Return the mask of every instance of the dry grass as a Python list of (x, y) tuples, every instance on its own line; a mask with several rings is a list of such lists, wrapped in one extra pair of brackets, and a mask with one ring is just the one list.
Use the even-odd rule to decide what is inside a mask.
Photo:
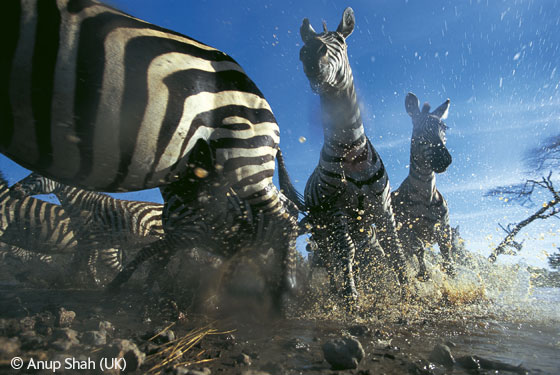
[[(161, 345), (157, 347), (158, 351), (146, 357), (146, 363), (151, 362), (155, 364), (147, 371), (148, 374), (157, 375), (167, 366), (170, 365), (174, 368), (210, 362), (215, 359), (205, 359), (201, 358), (205, 351), (203, 350), (190, 356), (190, 359), (185, 360), (185, 355), (191, 351), (195, 345), (202, 341), (206, 337), (210, 335), (217, 335), (230, 333), (234, 331), (219, 331), (211, 327), (211, 325), (207, 325), (193, 330), (181, 337)], [(147, 341), (152, 341), (175, 325), (175, 323), (172, 323)]]

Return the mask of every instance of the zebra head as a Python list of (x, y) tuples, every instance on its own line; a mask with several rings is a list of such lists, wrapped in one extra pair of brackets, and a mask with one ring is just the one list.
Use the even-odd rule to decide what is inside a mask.
[(57, 193), (64, 185), (61, 184), (37, 173), (33, 172), (25, 178), (21, 180), (15, 184), (10, 188), (11, 195), (18, 198), (23, 198), (29, 196), (41, 194), (46, 194)]
[(420, 111), (418, 98), (413, 93), (408, 93), (405, 102), (406, 111), (411, 116), (413, 124), (413, 131), (411, 145), (411, 162), (415, 163), (417, 167), (440, 173), (444, 172), (452, 162), (452, 158), (446, 146), (446, 136), (445, 134), (447, 127), (443, 121), (447, 117), (450, 103), (449, 99), (430, 113), (430, 105), (426, 102)]
[(323, 33), (317, 34), (310, 24), (309, 20), (305, 18), (300, 29), (300, 33), (304, 44), (300, 51), (300, 59), (303, 64), (304, 71), (310, 82), (311, 87), (313, 91), (319, 94), (333, 89), (338, 90), (342, 90), (352, 84), (352, 75), (348, 59), (346, 39), (353, 31), (355, 23), (354, 11), (349, 6), (344, 12), (340, 23), (336, 31), (328, 31), (325, 22), (323, 22)]

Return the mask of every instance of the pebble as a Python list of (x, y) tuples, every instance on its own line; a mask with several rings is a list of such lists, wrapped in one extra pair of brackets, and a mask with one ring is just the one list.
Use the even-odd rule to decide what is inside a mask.
[(66, 328), (71, 326), (77, 314), (73, 311), (67, 310), (65, 308), (61, 307), (56, 311), (55, 325), (54, 323), (55, 327), (57, 327)]
[(105, 332), (106, 334), (110, 335), (114, 333), (115, 329), (112, 323), (108, 321), (100, 321), (98, 325), (99, 331)]
[(356, 369), (359, 363), (363, 358), (365, 354), (362, 346), (360, 342), (353, 338), (344, 338), (338, 339), (331, 340), (324, 344), (322, 347), (325, 359), (335, 370)]
[(145, 358), (145, 354), (138, 349), (137, 345), (132, 342), (128, 340), (122, 339), (114, 339), (111, 344), (105, 347), (100, 353), (100, 358), (125, 358), (126, 362), (126, 368), (127, 372), (131, 372), (137, 370), (142, 364)]
[(209, 368), (204, 368), (199, 370), (191, 369), (183, 367), (179, 367), (175, 369), (174, 370), (173, 374), (176, 375), (211, 375), (211, 372)]
[(447, 345), (441, 344), (437, 344), (432, 351), (429, 357), (430, 361), (449, 367), (453, 366), (455, 364), (455, 360), (452, 354), (450, 349)]
[(252, 362), (250, 356), (244, 353), (242, 353), (235, 357), (235, 359), (236, 363), (249, 366), (250, 364), (251, 366)]
[(96, 346), (105, 345), (106, 343), (106, 333), (103, 331), (88, 331), (84, 332), (81, 338), (81, 343), (85, 345)]
[(72, 329), (68, 328), (56, 328), (53, 332), (51, 338), (53, 341), (60, 340), (69, 340), (76, 344), (79, 343), (78, 336), (78, 332)]
[(20, 348), (20, 344), (18, 339), (14, 338), (0, 337), (0, 358), (6, 358), (13, 357), (13, 355), (19, 352)]
[(46, 340), (42, 336), (38, 336), (35, 331), (27, 331), (18, 336), (21, 342), (21, 350), (35, 350), (44, 346)]

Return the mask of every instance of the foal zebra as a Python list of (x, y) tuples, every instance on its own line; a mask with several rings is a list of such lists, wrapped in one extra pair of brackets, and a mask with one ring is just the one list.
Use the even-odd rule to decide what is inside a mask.
[(55, 194), (71, 221), (72, 228), (75, 232), (81, 229), (84, 239), (80, 238), (80, 246), (87, 240), (89, 253), (88, 258), (96, 257), (98, 253), (97, 248), (118, 248), (122, 251), (161, 237), (164, 235), (162, 220), (163, 205), (149, 202), (120, 200), (107, 195), (89, 191), (59, 183), (37, 173), (31, 174), (11, 187), (12, 193), (22, 197), (40, 194)]
[(404, 258), (396, 233), (396, 227), (392, 210), (389, 181), (383, 162), (365, 134), (347, 53), (346, 38), (353, 32), (355, 21), (353, 10), (347, 7), (336, 31), (328, 31), (324, 23), (324, 33), (317, 34), (311, 26), (308, 19), (304, 19), (300, 31), (304, 45), (300, 52), (300, 59), (313, 91), (320, 95), (323, 122), (324, 142), (318, 165), (307, 182), (304, 195), (305, 205), (309, 212), (308, 221), (311, 227), (312, 240), (317, 243), (317, 255), (326, 266), (332, 282), (336, 272), (343, 271), (343, 295), (352, 301), (358, 297), (353, 272), (355, 254), (367, 259), (375, 235), (371, 225), (375, 225), (380, 244), (388, 255), (401, 283), (405, 283)]
[(399, 236), (409, 256), (416, 255), (419, 265), (418, 278), (424, 280), (429, 279), (424, 260), (425, 247), (437, 242), (443, 257), (443, 266), (448, 274), (453, 274), (453, 268), (451, 262), (452, 236), (447, 203), (441, 193), (435, 187), (435, 173), (443, 173), (452, 162), (452, 158), (446, 146), (445, 132), (447, 128), (443, 121), (447, 118), (450, 102), (449, 98), (431, 113), (429, 104), (425, 103), (420, 111), (418, 98), (410, 92), (405, 99), (406, 112), (412, 117), (413, 129), (411, 143), (409, 174), (397, 190), (392, 193), (392, 201), (397, 221), (399, 225)]
[[(74, 265), (71, 272), (80, 272), (81, 268), (77, 267), (81, 249), (77, 240), (80, 236), (82, 228), (73, 224), (64, 209), (58, 205), (52, 204), (38, 199), (27, 197), (20, 199), (12, 197), (7, 182), (0, 172), (0, 241), (18, 249), (13, 249), (9, 252), (22, 260), (31, 259), (30, 253), (39, 254), (34, 258), (47, 259), (50, 254), (68, 254), (72, 256)], [(107, 249), (102, 252), (102, 261), (113, 270), (120, 270), (121, 265), (115, 249)], [(91, 274), (95, 274), (95, 259), (91, 258), (88, 269)]]
[[(272, 182), (279, 141), (279, 129), (269, 104), (256, 86), (233, 59), (224, 53), (183, 35), (148, 23), (91, 0), (30, 0), (3, 4), (4, 17), (12, 20), (13, 26), (5, 30), (0, 86), (4, 98), (0, 128), (0, 152), (27, 168), (66, 184), (97, 191), (128, 191), (159, 187), (164, 198), (163, 221), (165, 236), (141, 250), (136, 258), (110, 286), (116, 287), (127, 280), (140, 262), (155, 254), (174, 251), (186, 243), (193, 244), (212, 242), (215, 250), (227, 247), (234, 251), (257, 235), (276, 250), (279, 256), (278, 275), (270, 284), (276, 296), (293, 284), (293, 265), (297, 219)], [(254, 221), (237, 216), (229, 202), (230, 191), (253, 213)], [(227, 232), (225, 225), (251, 226), (236, 235)], [(200, 199), (204, 194), (214, 194), (213, 199)], [(226, 216), (233, 217), (229, 224), (223, 223)]]

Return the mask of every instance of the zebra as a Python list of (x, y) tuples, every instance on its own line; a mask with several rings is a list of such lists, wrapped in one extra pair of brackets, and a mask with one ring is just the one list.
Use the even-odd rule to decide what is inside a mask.
[[(279, 128), (270, 106), (256, 85), (230, 56), (214, 48), (176, 32), (153, 25), (92, 0), (10, 1), (3, 9), (14, 25), (5, 32), (5, 50), (2, 56), (2, 79), (3, 115), (0, 127), (0, 152), (25, 167), (62, 183), (94, 191), (131, 191), (159, 187), (164, 199), (163, 220), (165, 236), (140, 250), (137, 256), (110, 285), (113, 290), (127, 280), (141, 262), (155, 254), (168, 254), (187, 243), (213, 242), (217, 252), (222, 247), (238, 248), (240, 243), (263, 241), (275, 248), (279, 256), (278, 277), (270, 285), (277, 297), (295, 284), (293, 268), (297, 230), (297, 217), (272, 182), (279, 145)], [(229, 203), (231, 197), (237, 197), (255, 220), (236, 215), (238, 205)], [(244, 227), (243, 233), (232, 235), (226, 225)], [(210, 199), (202, 200), (203, 194), (215, 194)], [(229, 223), (224, 222), (225, 217), (232, 217)]]
[[(37, 258), (47, 262), (51, 254), (69, 254), (73, 256), (74, 265), (78, 266), (76, 257), (80, 251), (78, 240), (80, 228), (75, 230), (68, 215), (62, 207), (38, 199), (27, 197), (20, 199), (13, 197), (7, 182), (0, 171), (0, 242), (10, 245), (12, 249), (8, 253), (24, 261)], [(103, 263), (113, 270), (119, 271), (121, 266), (116, 249), (107, 249), (102, 252), (101, 256)], [(96, 258), (91, 258), (88, 270), (94, 273)], [(80, 268), (72, 267), (72, 272), (80, 272)], [(32, 253), (37, 254), (36, 257), (29, 255)]]
[(324, 136), (324, 141), (318, 165), (307, 182), (304, 195), (304, 205), (309, 213), (307, 219), (313, 241), (317, 243), (317, 254), (329, 273), (332, 286), (335, 273), (341, 270), (343, 274), (343, 295), (351, 301), (356, 301), (358, 294), (356, 289), (353, 271), (355, 255), (367, 260), (375, 234), (371, 226), (375, 225), (380, 244), (387, 254), (401, 284), (406, 282), (403, 254), (396, 233), (396, 227), (391, 205), (390, 187), (387, 173), (380, 157), (365, 134), (347, 53), (346, 38), (352, 33), (355, 23), (354, 11), (347, 7), (336, 31), (328, 31), (325, 22), (323, 26), (324, 32), (317, 34), (306, 17), (299, 31), (304, 44), (300, 52), (300, 59), (312, 90), (320, 96)]
[(425, 247), (437, 242), (443, 257), (443, 267), (448, 274), (453, 275), (453, 269), (451, 256), (452, 244), (452, 233), (449, 221), (449, 212), (446, 200), (436, 187), (436, 173), (442, 173), (448, 168), (452, 161), (452, 157), (446, 146), (446, 138), (445, 134), (447, 127), (443, 121), (447, 117), (450, 104), (449, 98), (435, 110), (430, 113), (430, 105), (426, 102), (420, 111), (418, 98), (412, 93), (408, 93), (405, 100), (406, 111), (412, 119), (413, 129), (411, 141), (409, 173), (398, 189), (392, 193), (392, 201), (399, 228), (399, 236), (408, 256), (416, 255), (419, 265), (419, 271), (417, 276), (421, 281), (429, 278), (424, 260)]
[[(11, 187), (12, 194), (21, 197), (43, 194), (53, 194), (57, 197), (65, 211), (70, 218), (74, 231), (82, 231), (82, 237), (86, 237), (81, 242), (82, 247), (85, 240), (88, 244), (89, 251), (88, 258), (97, 257), (98, 253), (97, 247), (118, 249), (122, 252), (143, 243), (159, 238), (164, 235), (162, 220), (163, 205), (149, 202), (120, 200), (105, 194), (98, 193), (66, 185), (50, 179), (37, 173), (32, 173)], [(120, 271), (122, 267), (118, 264), (114, 266)], [(94, 263), (89, 259), (88, 264)], [(100, 282), (94, 278), (95, 283)], [(106, 254), (107, 250), (101, 253)]]
[(43, 253), (39, 253), (27, 250), (20, 247), (15, 246), (0, 242), (0, 259), (12, 258), (20, 261), (24, 263), (29, 262), (36, 261), (47, 264), (52, 264), (53, 260), (51, 255)]

